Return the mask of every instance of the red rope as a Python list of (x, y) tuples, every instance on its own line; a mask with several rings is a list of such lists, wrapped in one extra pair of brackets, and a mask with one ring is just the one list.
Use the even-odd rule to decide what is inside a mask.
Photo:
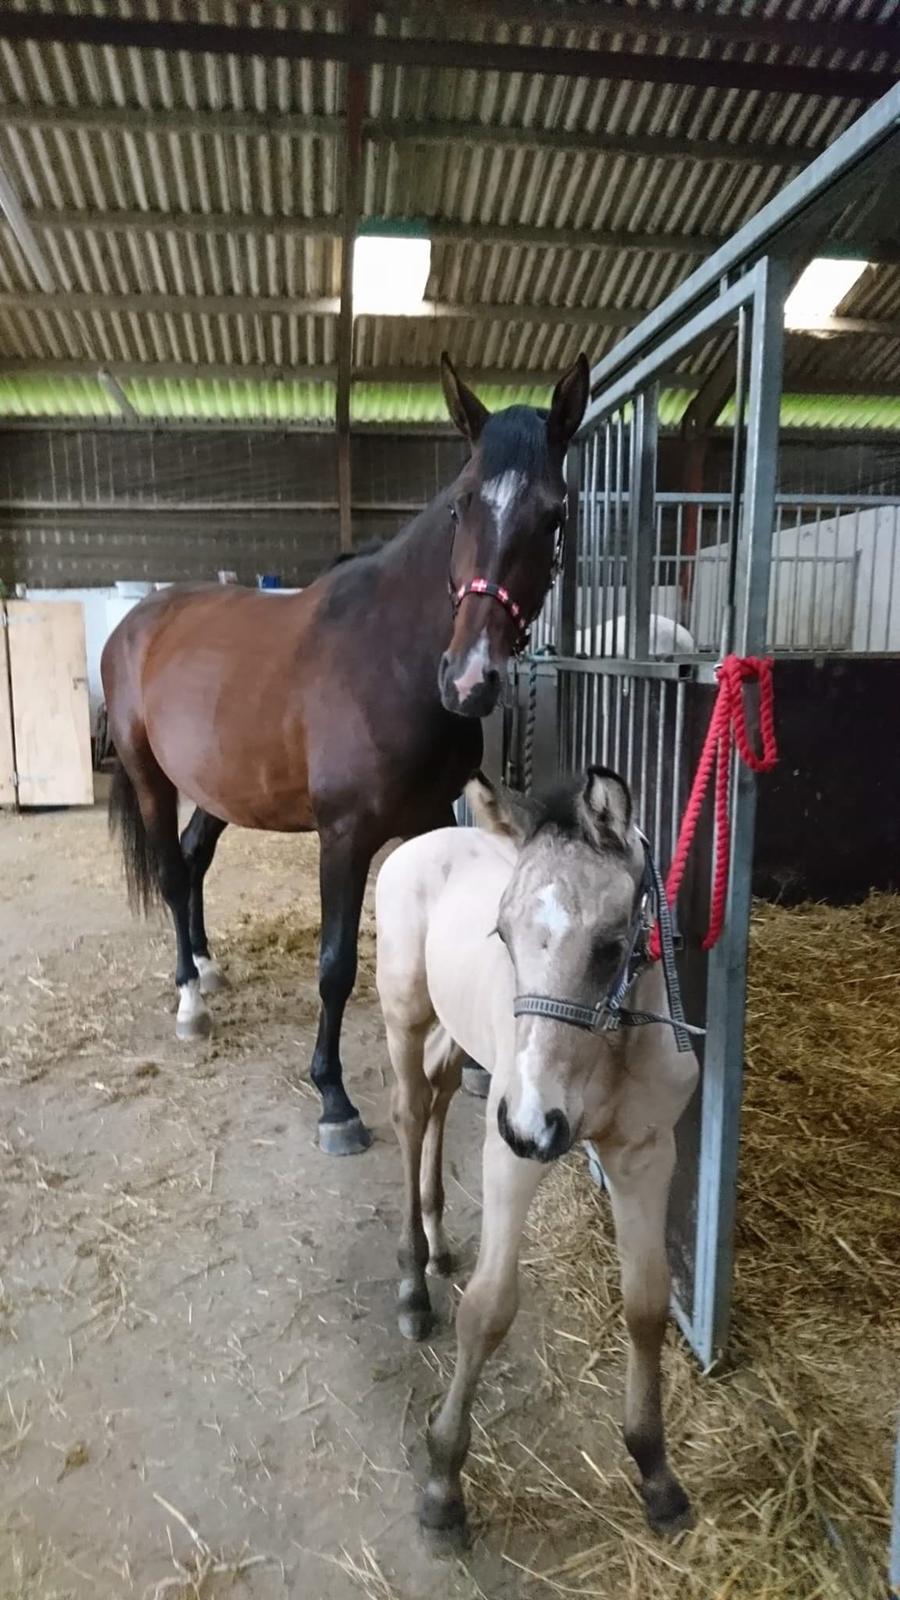
[[(731, 656), (727, 657), (717, 669), (719, 687), (707, 734), (681, 825), (675, 852), (666, 879), (666, 894), (671, 906), (676, 902), (711, 777), (715, 768), (715, 843), (709, 927), (703, 942), (703, 950), (710, 950), (719, 939), (724, 923), (729, 871), (731, 833), (729, 799), (730, 752), (733, 740), (742, 761), (754, 772), (769, 772), (778, 761), (774, 721), (773, 659)], [(747, 731), (743, 684), (754, 681), (759, 683), (759, 717), (762, 751), (759, 755), (752, 746)], [(658, 925), (653, 931), (650, 949), (654, 960), (659, 956)]]

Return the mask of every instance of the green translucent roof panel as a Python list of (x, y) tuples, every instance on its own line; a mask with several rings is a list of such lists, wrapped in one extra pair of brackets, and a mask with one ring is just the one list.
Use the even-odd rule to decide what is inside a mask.
[[(168, 421), (331, 425), (334, 416), (335, 384), (286, 380), (257, 381), (199, 378), (122, 379), (121, 387), (140, 418), (164, 425)], [(0, 419), (114, 420), (120, 415), (115, 402), (96, 378), (23, 372), (0, 374)], [(829, 430), (900, 430), (900, 396), (784, 395), (782, 403), (782, 426)], [(425, 425), (447, 423), (447, 411), (439, 383), (369, 383), (361, 380), (352, 387), (351, 414), (356, 423)], [(488, 408), (497, 409), (513, 404), (548, 405), (550, 391), (544, 385), (524, 386), (484, 385), (478, 391)], [(660, 421), (664, 427), (677, 426), (691, 398), (690, 390), (668, 389), (660, 397)], [(719, 421), (727, 426), (732, 414), (727, 407)]]

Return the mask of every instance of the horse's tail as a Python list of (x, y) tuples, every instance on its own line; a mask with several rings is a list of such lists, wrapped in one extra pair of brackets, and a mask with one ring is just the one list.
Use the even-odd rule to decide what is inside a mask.
[(134, 784), (117, 756), (114, 766), (109, 804), (109, 823), (111, 835), (118, 836), (121, 844), (129, 904), (133, 912), (147, 914), (162, 899), (158, 857), (153, 848), (142, 817)]

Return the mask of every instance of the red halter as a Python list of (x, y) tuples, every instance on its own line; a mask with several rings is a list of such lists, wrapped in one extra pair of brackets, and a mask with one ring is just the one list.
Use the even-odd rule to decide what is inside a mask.
[(476, 577), (467, 583), (460, 585), (458, 589), (451, 589), (454, 616), (462, 602), (468, 595), (484, 596), (495, 600), (503, 606), (515, 623), (517, 632), (516, 649), (521, 651), (527, 645), (528, 627), (521, 608), (505, 587), (492, 583), (481, 577)]
[[(455, 617), (463, 600), (470, 595), (483, 596), (494, 600), (504, 608), (515, 624), (516, 634), (514, 653), (517, 657), (528, 647), (530, 619), (526, 619), (521, 606), (516, 602), (504, 586), (491, 582), (482, 577), (477, 577), (457, 587), (452, 580), (452, 571), (448, 581), (453, 616)], [(553, 586), (562, 566), (564, 556), (567, 500), (564, 503), (563, 515), (557, 534), (555, 551), (551, 571), (549, 589)], [(456, 527), (455, 521), (450, 551), (451, 566)], [(544, 605), (542, 597), (538, 610)]]

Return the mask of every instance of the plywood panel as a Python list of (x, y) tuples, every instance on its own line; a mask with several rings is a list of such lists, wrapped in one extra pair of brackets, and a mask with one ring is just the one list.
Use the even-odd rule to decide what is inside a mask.
[(80, 603), (7, 602), (9, 652), (19, 800), (22, 806), (85, 805), (93, 802), (89, 704), (83, 611)]
[(3, 624), (3, 630), (0, 634), (0, 806), (14, 805), (16, 801), (15, 764), (12, 725), (12, 710), (6, 636), (6, 609), (0, 602), (0, 620)]

